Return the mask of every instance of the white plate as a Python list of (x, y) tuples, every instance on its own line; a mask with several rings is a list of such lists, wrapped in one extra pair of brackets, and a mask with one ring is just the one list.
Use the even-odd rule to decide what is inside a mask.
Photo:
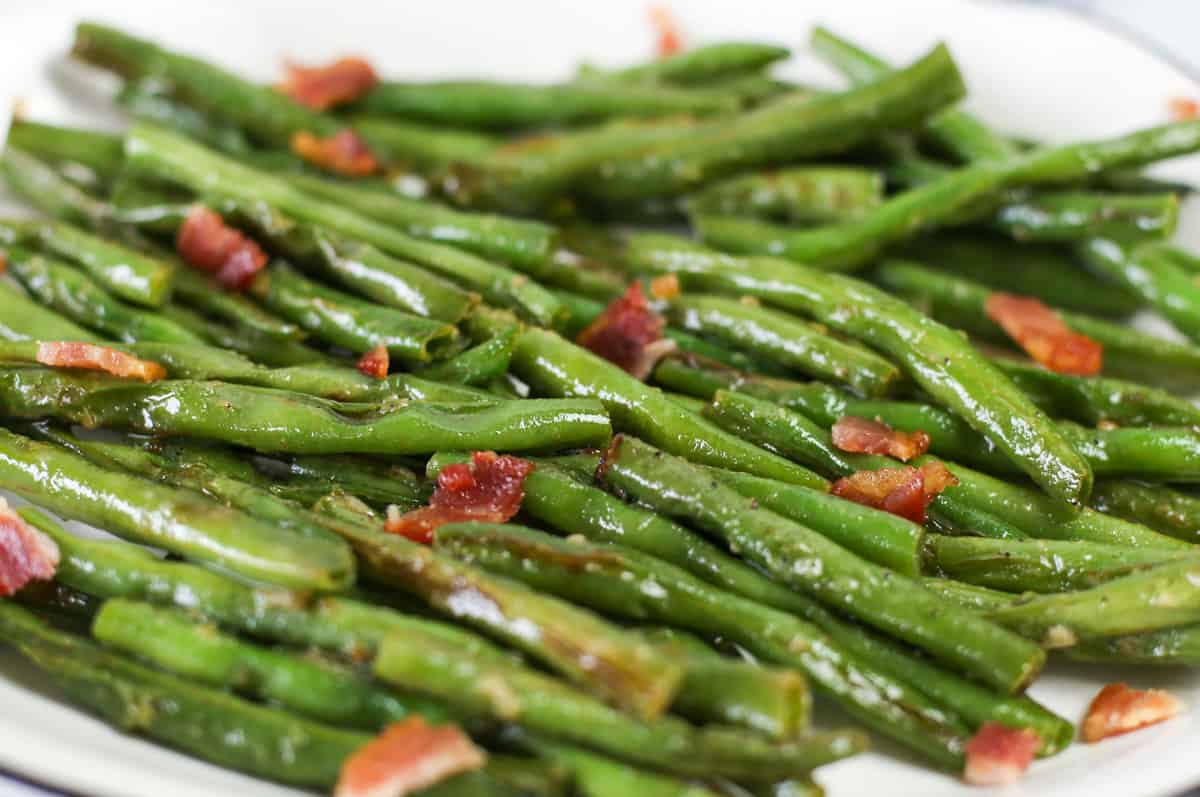
[[(452, 75), (547, 79), (566, 76), (580, 59), (618, 64), (647, 56), (652, 46), (644, 0), (575, 3), (525, 0), (370, 3), (365, 0), (282, 2), (219, 0), (185, 4), (106, 0), (101, 4), (9, 0), (0, 7), (0, 101), (20, 96), (31, 118), (114, 125), (120, 120), (57, 62), (68, 46), (74, 20), (94, 15), (266, 80), (277, 78), (281, 56), (316, 62), (344, 53), (364, 53), (387, 75), (427, 78)], [(797, 77), (832, 79), (803, 49), (809, 26), (821, 21), (898, 61), (912, 58), (940, 38), (949, 42), (972, 88), (971, 107), (1005, 131), (1052, 140), (1111, 135), (1165, 121), (1169, 96), (1200, 96), (1200, 86), (1156, 56), (1071, 14), (1030, 6), (941, 0), (910, 0), (903, 4), (842, 0), (719, 3), (674, 2), (689, 42), (733, 38), (770, 39), (800, 49), (792, 68)], [(9, 655), (0, 664), (0, 765), (62, 788), (105, 797), (185, 797), (232, 793), (253, 797), (296, 793), (218, 769), (114, 732), (44, 693), (39, 679)], [(1023, 783), (1003, 791), (1005, 795), (1055, 794), (1064, 797), (1160, 797), (1200, 783), (1200, 726), (1188, 715), (1167, 724), (1093, 746), (1077, 745), (1059, 757), (1036, 763)], [(890, 747), (822, 770), (819, 777), (834, 797), (886, 794), (895, 797), (947, 797), (986, 794), (916, 765)], [(1168, 686), (1192, 705), (1200, 706), (1200, 675), (1055, 667), (1037, 683), (1031, 694), (1074, 720), (1101, 684), (1121, 678), (1140, 686)], [(1189, 158), (1160, 168), (1161, 173), (1200, 182), (1200, 158)], [(1181, 235), (1200, 244), (1200, 220), (1192, 207)]]

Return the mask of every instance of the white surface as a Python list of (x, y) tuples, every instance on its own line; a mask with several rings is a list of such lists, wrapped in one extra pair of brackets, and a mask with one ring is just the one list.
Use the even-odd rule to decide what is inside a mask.
[[(188, 5), (109, 0), (102, 4), (56, 2), (0, 4), (0, 100), (21, 96), (31, 118), (81, 122), (120, 122), (99, 100), (86, 101), (71, 71), (50, 67), (69, 44), (73, 20), (95, 15), (268, 80), (276, 77), (281, 56), (316, 62), (345, 52), (366, 54), (386, 75), (420, 77), (485, 75), (541, 79), (567, 75), (580, 59), (622, 64), (646, 56), (652, 47), (643, 0), (610, 0), (592, 3), (442, 0), (435, 2), (262, 2), (215, 0)], [(1072, 15), (1036, 7), (941, 0), (910, 0), (903, 4), (842, 0), (791, 2), (694, 3), (677, 0), (673, 4), (689, 42), (738, 37), (773, 40), (801, 50), (792, 69), (800, 77), (832, 79), (803, 49), (809, 25), (822, 21), (899, 61), (912, 58), (940, 38), (949, 42), (972, 87), (971, 107), (1003, 130), (1053, 140), (1105, 136), (1166, 121), (1167, 98), (1176, 95), (1200, 97), (1200, 86), (1135, 46)], [(238, 776), (119, 734), (42, 693), (39, 680), (11, 656), (0, 663), (0, 766), (50, 784), (89, 794), (149, 797), (233, 794), (261, 797), (294, 793)], [(1200, 728), (1190, 714), (1170, 723), (1095, 746), (1077, 745), (1063, 755), (1036, 763), (1022, 784), (996, 792), (966, 788), (951, 778), (909, 763), (891, 747), (821, 770), (819, 779), (833, 797), (886, 794), (895, 797), (948, 797), (997, 793), (1011, 796), (1053, 794), (1068, 797), (1160, 797), (1200, 783)], [(1056, 668), (1039, 680), (1031, 694), (1074, 720), (1099, 687), (1112, 679), (1172, 689), (1191, 705), (1200, 706), (1200, 674)], [(1160, 169), (1164, 173), (1200, 182), (1200, 159), (1187, 158)], [(1194, 245), (1200, 241), (1200, 221), (1193, 206), (1181, 233)]]

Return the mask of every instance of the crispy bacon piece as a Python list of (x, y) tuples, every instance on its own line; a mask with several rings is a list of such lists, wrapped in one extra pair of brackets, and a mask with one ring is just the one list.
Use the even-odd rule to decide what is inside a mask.
[(1082, 726), (1081, 735), (1085, 742), (1093, 743), (1109, 737), (1126, 733), (1170, 719), (1182, 709), (1180, 701), (1170, 693), (1164, 690), (1151, 689), (1147, 690), (1131, 689), (1126, 683), (1114, 683), (1104, 686), (1091, 703)]
[(202, 205), (196, 205), (188, 214), (176, 236), (176, 250), (190, 265), (214, 275), (218, 282), (225, 287), (239, 290), (245, 288), (257, 273), (265, 267), (268, 257), (258, 245), (238, 230), (227, 225), (219, 214)]
[(926, 452), (930, 444), (930, 436), (923, 431), (909, 432), (898, 431), (883, 422), (855, 416), (844, 416), (832, 427), (832, 441), (838, 449), (848, 452), (887, 455), (906, 462)]
[(1006, 785), (1019, 779), (1031, 763), (1040, 745), (1040, 740), (1036, 732), (1028, 728), (1012, 728), (993, 721), (984, 723), (965, 746), (966, 760), (964, 779), (972, 785), (991, 786)]
[(926, 522), (926, 511), (930, 503), (946, 488), (958, 484), (957, 478), (940, 462), (935, 461), (924, 464), (920, 468), (912, 467), (888, 468), (871, 471), (860, 471), (836, 481), (830, 490), (833, 495), (903, 517), (921, 525)]
[(82, 342), (44, 342), (39, 344), (36, 357), (37, 362), (53, 367), (75, 368), (104, 371), (115, 376), (136, 379), (146, 382), (156, 381), (166, 377), (166, 369), (158, 363), (141, 359), (105, 346)]
[(351, 129), (344, 129), (331, 136), (322, 138), (308, 131), (294, 133), (289, 144), (291, 151), (306, 161), (326, 170), (345, 176), (354, 177), (368, 176), (378, 170), (378, 163), (362, 139)]
[(399, 797), (423, 790), (452, 776), (481, 768), (486, 763), (486, 756), (458, 727), (453, 725), (429, 726), (421, 716), (412, 716), (401, 722), (391, 724), (377, 737), (356, 752), (344, 762), (335, 791), (335, 797)]
[(644, 295), (640, 281), (635, 281), (623, 296), (610, 303), (603, 313), (578, 335), (576, 340), (581, 345), (622, 368), (639, 379), (644, 379), (653, 369), (659, 359), (674, 350), (674, 342), (663, 338), (664, 319), (652, 311)]
[(1200, 102), (1192, 98), (1180, 97), (1172, 97), (1169, 102), (1169, 108), (1172, 119), (1176, 121), (1185, 121), (1195, 119), (1200, 116)]
[(657, 36), (657, 43), (656, 50), (659, 57), (665, 57), (677, 54), (683, 50), (683, 42), (676, 19), (667, 7), (662, 4), (653, 4), (649, 10), (649, 16)]
[(386, 530), (424, 544), (431, 543), (435, 529), (447, 523), (472, 521), (491, 522), (504, 522), (512, 518), (519, 510), (524, 497), (524, 479), (534, 468), (533, 463), (516, 457), (486, 452), (473, 452), (471, 464), (453, 464), (443, 469), (439, 475), (436, 488), (428, 506), (388, 519), (385, 526)]
[(288, 62), (286, 66), (286, 76), (284, 82), (278, 86), (278, 90), (300, 103), (317, 111), (324, 111), (335, 106), (354, 101), (370, 91), (379, 81), (376, 72), (366, 60), (358, 57), (345, 57), (325, 66), (307, 67)]
[(1036, 299), (995, 291), (986, 299), (985, 308), (988, 316), (994, 321), (1038, 363), (1055, 372), (1083, 376), (1095, 375), (1101, 370), (1103, 350), (1100, 344), (1084, 335), (1073, 332), (1052, 309)]
[(355, 366), (364, 375), (378, 379), (384, 379), (388, 374), (390, 365), (388, 348), (381, 344), (362, 355)]
[(681, 292), (681, 287), (678, 278), (675, 274), (667, 274), (652, 279), (650, 283), (650, 293), (655, 299), (664, 300), (668, 300), (673, 299), (679, 296)]
[(34, 580), (50, 580), (54, 575), (59, 562), (60, 555), (58, 547), (52, 539), (30, 526), (10, 508), (5, 499), (0, 498), (0, 598), (13, 595)]

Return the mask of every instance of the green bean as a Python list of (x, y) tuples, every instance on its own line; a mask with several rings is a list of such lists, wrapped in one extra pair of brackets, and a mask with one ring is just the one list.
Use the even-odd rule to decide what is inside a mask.
[(1191, 625), (1132, 635), (1110, 637), (1084, 641), (1077, 645), (1063, 650), (1069, 658), (1083, 661), (1125, 665), (1194, 666), (1200, 662), (1200, 634), (1197, 626)]
[(795, 231), (765, 222), (720, 216), (700, 216), (695, 220), (702, 238), (708, 243), (732, 251), (749, 254), (767, 254), (836, 269), (856, 269), (868, 263), (884, 246), (942, 224), (1010, 186), (1070, 182), (1110, 168), (1133, 164), (1141, 164), (1188, 153), (1200, 146), (1200, 123), (1184, 122), (1144, 130), (1119, 138), (1078, 143), (997, 161), (987, 161), (951, 172), (927, 184), (895, 196), (864, 218), (812, 230)]
[(899, 255), (933, 266), (954, 276), (980, 283), (996, 290), (1036, 297), (1052, 306), (1080, 313), (1103, 316), (1125, 317), (1137, 311), (1143, 303), (1136, 295), (1111, 282), (1095, 277), (1070, 259), (1067, 253), (1056, 247), (1036, 245), (1017, 245), (990, 237), (949, 233), (917, 238), (902, 249)]
[(168, 299), (172, 288), (173, 270), (169, 264), (154, 260), (136, 252), (96, 237), (65, 224), (39, 221), (35, 222), (0, 222), (0, 240), (7, 239), (9, 243), (23, 243), (34, 244), (50, 254), (75, 263), (93, 279), (116, 297), (147, 307), (159, 307)]
[(960, 76), (945, 48), (941, 46), (903, 70), (860, 89), (815, 98), (803, 91), (799, 96), (785, 96), (729, 121), (717, 120), (648, 148), (632, 149), (590, 174), (580, 186), (588, 195), (610, 203), (684, 193), (719, 178), (748, 169), (846, 150), (881, 130), (909, 125), (961, 98), (964, 90)]
[(1132, 549), (1117, 545), (1072, 541), (1022, 540), (1018, 541), (931, 535), (927, 551), (935, 571), (955, 580), (1008, 592), (1062, 592), (1089, 588), (1122, 576), (1174, 559), (1191, 557), (1196, 554), (1185, 550)]
[(269, 310), (297, 324), (322, 341), (361, 354), (383, 345), (393, 357), (407, 363), (421, 363), (444, 358), (458, 349), (459, 333), (453, 326), (372, 303), (324, 286), (303, 276), (284, 264), (276, 264), (266, 271), (258, 274), (247, 290)]
[(1132, 382), (1103, 377), (1081, 377), (1057, 373), (1032, 365), (1005, 358), (996, 358), (993, 363), (1047, 413), (1091, 426), (1112, 423), (1129, 426), (1200, 426), (1200, 410), (1191, 402), (1166, 391)]
[(1090, 462), (1095, 473), (1100, 476), (1142, 478), (1152, 481), (1194, 482), (1200, 479), (1196, 464), (1200, 461), (1200, 433), (1192, 428), (1122, 428), (1093, 430), (1072, 424), (1064, 424), (1060, 427), (1075, 446)]
[(987, 617), (1047, 647), (1070, 647), (1079, 641), (1155, 631), (1176, 626), (1195, 624), (1200, 617), (1200, 587), (1200, 565), (1191, 556), (1176, 561), (1159, 564), (1086, 590), (1028, 597), (986, 613)]
[(190, 682), (216, 689), (231, 689), (250, 698), (263, 700), (332, 725), (372, 731), (417, 714), (433, 724), (455, 720), (447, 708), (436, 702), (379, 688), (347, 669), (338, 668), (326, 662), (315, 662), (298, 655), (264, 648), (239, 640), (174, 609), (156, 608), (148, 604), (117, 598), (105, 601), (93, 624), (92, 633), (102, 644), (143, 659)]
[(735, 111), (739, 105), (734, 98), (713, 93), (690, 91), (662, 86), (611, 83), (606, 80), (544, 85), (479, 80), (420, 83), (382, 82), (365, 95), (356, 105), (366, 113), (459, 127), (494, 129), (538, 127), (603, 120), (618, 117), (647, 117), (693, 114), (699, 115)]
[(263, 707), (142, 666), (105, 651), (77, 637), (50, 629), (26, 611), (6, 602), (0, 605), (0, 633), (71, 698), (120, 730), (136, 732), (216, 764), (285, 783), (329, 789), (336, 783), (343, 761), (370, 740), (369, 735), (326, 727), (276, 709)]
[[(676, 274), (687, 289), (714, 289), (729, 293), (753, 295), (771, 305), (805, 314), (886, 354), (933, 397), (995, 443), (1018, 467), (1053, 496), (1079, 506), (1090, 492), (1091, 476), (1088, 466), (1037, 407), (953, 331), (913, 310), (901, 301), (853, 278), (825, 273), (780, 260), (731, 258), (682, 244), (668, 236), (641, 236), (631, 238), (629, 256), (634, 268)], [(854, 306), (858, 311), (848, 315), (839, 308)]]
[(710, 468), (709, 473), (745, 497), (758, 501), (760, 505), (780, 515), (805, 524), (850, 551), (872, 562), (906, 576), (914, 577), (920, 575), (920, 562), (924, 541), (924, 529), (904, 518), (837, 498), (818, 490), (734, 472)]
[(636, 794), (640, 797), (717, 797), (717, 793), (701, 785), (635, 768), (623, 763), (573, 747), (538, 740), (533, 743), (539, 753), (567, 767), (571, 774), (575, 791), (579, 797), (623, 797)]
[(1099, 236), (1122, 238), (1166, 238), (1174, 232), (1179, 212), (1179, 200), (1173, 193), (1129, 195), (1074, 191), (1039, 192), (1021, 202), (1008, 204), (1000, 208), (991, 219), (990, 225), (1021, 242), (1071, 242)]
[(36, 255), (22, 248), (11, 246), (3, 248), (8, 256), (9, 270), (33, 296), (46, 306), (62, 314), (71, 320), (109, 337), (128, 342), (140, 340), (179, 343), (200, 343), (201, 339), (168, 317), (154, 311), (131, 307), (109, 294), (86, 274), (62, 262)]
[(195, 436), (270, 451), (300, 454), (367, 453), (394, 455), (429, 453), (442, 449), (485, 450), (516, 450), (582, 447), (606, 443), (611, 431), (608, 418), (598, 401), (581, 399), (498, 402), (492, 405), (434, 405), (410, 403), (371, 418), (357, 419), (332, 411), (337, 404), (296, 393), (224, 383), (181, 380), (136, 385), (120, 379), (70, 375), (43, 369), (15, 368), (0, 371), (0, 405), (9, 417), (54, 417), (95, 427), (123, 428), (159, 436)]
[(1105, 513), (1136, 523), (1144, 525), (1166, 535), (1192, 543), (1200, 543), (1200, 498), (1165, 486), (1146, 484), (1130, 481), (1104, 480), (1097, 483), (1092, 500), (1095, 508)]
[[(926, 577), (921, 580), (926, 589), (964, 608), (981, 611), (985, 611), (1012, 604), (1016, 598), (1011, 594), (954, 580), (934, 577)], [(1067, 744), (1074, 739), (1068, 738)]]
[(640, 434), (666, 449), (704, 463), (753, 473), (792, 483), (821, 485), (824, 481), (809, 471), (729, 435), (698, 416), (674, 404), (657, 389), (648, 387), (617, 367), (548, 331), (531, 329), (518, 334), (512, 365), (515, 374), (530, 385), (538, 395), (587, 396), (599, 399), (611, 415), (616, 428)]
[(688, 208), (693, 212), (704, 214), (728, 214), (780, 219), (800, 223), (825, 223), (858, 217), (883, 202), (884, 181), (881, 173), (860, 168), (846, 167), (795, 167), (779, 170), (732, 177), (712, 184), (689, 199)]
[(202, 195), (224, 196), (249, 205), (262, 203), (306, 222), (331, 229), (347, 237), (368, 243), (393, 256), (407, 258), (480, 292), (490, 301), (511, 306), (536, 323), (552, 324), (562, 309), (548, 292), (524, 276), (483, 260), (467, 252), (417, 239), (335, 204), (317, 199), (291, 186), (283, 179), (257, 171), (207, 150), (172, 133), (144, 124), (136, 124), (126, 137), (128, 163), (133, 170), (175, 183), (182, 184)]
[(707, 85), (711, 80), (725, 77), (732, 73), (741, 73), (761, 69), (788, 57), (791, 53), (787, 48), (760, 43), (731, 41), (699, 46), (685, 51), (624, 68), (605, 70), (587, 66), (579, 77), (586, 80), (625, 83), (647, 83), (660, 82), (685, 85)]
[(36, 302), (30, 300), (16, 285), (0, 280), (0, 302), (8, 311), (0, 321), (0, 339), (10, 341), (43, 340), (53, 340), (99, 342), (101, 338), (94, 333), (79, 326), (66, 318)]
[[(372, 246), (351, 240), (314, 226), (295, 222), (261, 204), (223, 198), (209, 202), (217, 212), (251, 228), (255, 237), (289, 260), (327, 277), (380, 304), (451, 323), (461, 320), (478, 301), (478, 297), (419, 267), (390, 256)], [(177, 198), (138, 184), (136, 195), (126, 196), (120, 212), (123, 218), (142, 226), (162, 226), (167, 233), (176, 231), (193, 207), (192, 203), (180, 203)]]
[(226, 324), (209, 319), (186, 307), (176, 304), (171, 304), (164, 308), (162, 314), (174, 324), (192, 334), (196, 341), (235, 352), (268, 366), (282, 367), (327, 363), (331, 360), (328, 355), (294, 340), (282, 339), (241, 324)]
[(1171, 322), (1174, 327), (1194, 341), (1200, 340), (1200, 288), (1195, 283), (1193, 274), (1181, 266), (1169, 255), (1164, 252), (1166, 246), (1157, 242), (1128, 245), (1115, 238), (1105, 237), (1091, 239), (1079, 245), (1077, 251), (1090, 267), (1130, 291), (1136, 292), (1144, 301)]
[[(937, 144), (949, 150), (960, 159), (968, 162), (1009, 157), (1016, 149), (960, 109), (949, 109), (926, 123), (924, 130)], [(815, 26), (810, 35), (810, 45), (819, 58), (827, 62), (858, 86), (886, 76), (892, 69), (887, 63), (837, 36), (823, 26)]]
[(244, 80), (225, 70), (196, 58), (171, 52), (150, 42), (97, 23), (82, 22), (77, 25), (72, 55), (89, 63), (114, 71), (130, 82), (145, 77), (156, 77), (170, 81), (173, 94), (204, 112), (235, 122), (263, 143), (287, 148), (293, 134), (304, 131), (325, 137), (337, 132), (343, 125), (336, 118), (313, 111), (274, 89)]
[(653, 643), (681, 648), (687, 657), (687, 668), (683, 681), (671, 707), (672, 711), (698, 724), (717, 723), (747, 727), (772, 738), (781, 739), (800, 735), (807, 724), (810, 703), (807, 683), (800, 671), (769, 666), (718, 653), (704, 640), (673, 628), (637, 628), (639, 635)]
[(804, 773), (816, 766), (857, 752), (865, 746), (865, 738), (851, 731), (815, 735), (793, 742), (773, 743), (743, 732), (716, 727), (697, 729), (670, 717), (641, 723), (540, 674), (500, 663), (463, 662), (451, 646), (415, 633), (407, 636), (393, 635), (386, 638), (372, 668), (377, 679), (447, 700), (460, 709), (517, 722), (525, 727), (676, 774), (705, 777), (725, 775), (736, 779), (773, 780)]
[(850, 613), (866, 623), (921, 647), (942, 661), (971, 674), (995, 688), (1006, 692), (1019, 691), (1040, 669), (1044, 658), (1033, 648), (990, 624), (981, 624), (936, 599), (913, 582), (862, 560), (802, 525), (755, 506), (751, 500), (711, 479), (706, 480), (703, 471), (677, 458), (664, 455), (636, 439), (618, 436), (605, 461), (601, 476), (606, 485), (621, 490), (671, 516), (688, 519), (740, 549), (753, 562), (792, 587), (806, 591), (823, 602)]
[[(584, 533), (589, 539), (631, 547), (681, 567), (706, 582), (760, 604), (792, 613), (818, 626), (825, 635), (811, 650), (813, 655), (829, 657), (835, 669), (823, 667), (813, 675), (813, 683), (856, 716), (878, 715), (870, 724), (906, 746), (918, 749), (938, 748), (957, 733), (955, 715), (960, 714), (974, 726), (989, 720), (1036, 728), (1043, 739), (1043, 754), (1051, 754), (1069, 743), (1074, 735), (1070, 725), (1025, 698), (1003, 697), (941, 669), (856, 624), (833, 615), (809, 597), (772, 580), (702, 537), (653, 511), (624, 503), (590, 484), (598, 457), (585, 456), (540, 463), (527, 479), (523, 510), (564, 534)], [(844, 672), (856, 686), (846, 692), (820, 673)], [(453, 458), (439, 454), (429, 461), (430, 476)], [(579, 473), (574, 478), (566, 469)]]
[(423, 377), (432, 381), (477, 386), (486, 386), (506, 373), (512, 357), (517, 333), (515, 329), (489, 339), (443, 362), (427, 367), (420, 372)]
[(860, 346), (843, 342), (826, 334), (821, 327), (796, 320), (786, 314), (754, 306), (731, 298), (690, 294), (685, 294), (671, 300), (668, 306), (668, 318), (683, 329), (714, 339), (723, 344), (744, 351), (758, 360), (777, 363), (806, 375), (847, 385), (864, 395), (877, 396), (891, 392), (901, 376), (898, 368), (872, 352)]
[(263, 581), (301, 588), (339, 590), (353, 583), (355, 568), (349, 549), (335, 539), (299, 536), (223, 506), (191, 491), (167, 488), (144, 479), (100, 468), (65, 450), (0, 430), (0, 485), (57, 513), (104, 528), (134, 541), (153, 545)]
[[(1200, 367), (1200, 347), (1177, 343), (1124, 326), (1074, 313), (1058, 313), (1072, 331), (1086, 335), (1102, 345), (1104, 374), (1156, 385), (1186, 389), (1200, 385), (1200, 380), (1195, 375)], [(935, 318), (989, 340), (1011, 344), (1010, 338), (986, 314), (984, 306), (991, 291), (984, 286), (903, 261), (891, 260), (876, 268), (875, 276), (882, 285), (891, 291), (918, 303)]]
[(114, 179), (121, 168), (124, 158), (122, 141), (118, 135), (83, 129), (55, 126), (22, 119), (14, 119), (9, 129), (7, 140), (7, 147), (22, 150), (40, 160), (63, 167), (82, 167), (91, 173), (91, 184), (104, 185)]
[(498, 144), (493, 136), (474, 131), (461, 130), (413, 122), (359, 115), (352, 115), (351, 120), (352, 128), (366, 139), (372, 150), (390, 162), (413, 167), (419, 170), (433, 171), (461, 161), (473, 161), (484, 156)]
[[(667, 562), (621, 547), (564, 541), (519, 527), (484, 524), (451, 524), (438, 529), (434, 543), (457, 557), (519, 580), (529, 585), (625, 618), (663, 622), (731, 640), (767, 661), (800, 668), (834, 695), (845, 686), (843, 672), (831, 678), (829, 656), (811, 651), (821, 643), (821, 632), (803, 621), (708, 586)], [(922, 740), (922, 750), (940, 765), (953, 768), (959, 764), (957, 751), (943, 740)], [(858, 718), (895, 734), (898, 729), (879, 722), (879, 716), (853, 711)]]
[(294, 185), (309, 193), (386, 223), (392, 224), (416, 238), (457, 246), (487, 258), (512, 264), (520, 269), (538, 265), (550, 257), (556, 244), (554, 227), (540, 222), (489, 214), (466, 213), (428, 201), (409, 199), (394, 192), (385, 192), (312, 176), (296, 175), (289, 178)]
[(68, 181), (47, 164), (15, 147), (10, 134), (10, 143), (0, 156), (0, 174), (10, 189), (41, 211), (72, 224), (78, 224), (93, 228), (110, 223), (111, 210), (106, 204), (92, 197)]

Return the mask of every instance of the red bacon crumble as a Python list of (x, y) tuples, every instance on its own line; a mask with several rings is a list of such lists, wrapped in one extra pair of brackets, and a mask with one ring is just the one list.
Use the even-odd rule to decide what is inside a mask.
[(880, 455), (886, 455), (906, 462), (926, 452), (930, 444), (930, 436), (923, 431), (905, 432), (895, 430), (887, 424), (880, 421), (854, 416), (843, 416), (832, 428), (832, 440), (835, 446), (842, 451)]
[(356, 365), (357, 369), (365, 375), (377, 379), (383, 379), (388, 375), (390, 364), (389, 353), (387, 347), (381, 344), (362, 355)]
[(1005, 785), (1019, 780), (1032, 761), (1040, 745), (1040, 740), (1036, 732), (1028, 728), (1012, 728), (990, 720), (984, 724), (965, 746), (966, 760), (964, 779), (972, 785), (991, 786)]
[(486, 756), (458, 727), (453, 725), (429, 726), (421, 716), (414, 716), (388, 726), (381, 734), (356, 752), (344, 762), (334, 793), (335, 797), (399, 797), (423, 790), (452, 776), (484, 767)]
[(176, 249), (186, 262), (199, 269), (213, 274), (218, 282), (226, 288), (238, 290), (244, 289), (258, 272), (266, 266), (268, 257), (258, 245), (238, 230), (227, 225), (219, 214), (204, 206), (198, 204), (189, 212), (176, 237)]
[(1171, 118), (1176, 121), (1187, 121), (1200, 117), (1200, 102), (1192, 98), (1180, 97), (1172, 97), (1169, 102), (1169, 107)]
[(667, 7), (661, 4), (655, 4), (650, 7), (649, 12), (650, 20), (655, 30), (657, 37), (656, 51), (659, 57), (665, 57), (677, 54), (683, 50), (683, 42), (676, 19)]
[(9, 597), (22, 589), (30, 582), (36, 580), (44, 581), (53, 578), (60, 559), (59, 548), (51, 538), (26, 524), (24, 520), (12, 510), (4, 499), (0, 497), (0, 597)]
[(402, 535), (416, 542), (429, 544), (437, 527), (448, 523), (473, 521), (490, 522), (505, 522), (517, 514), (524, 497), (524, 480), (534, 468), (533, 463), (516, 457), (484, 451), (472, 453), (472, 462), (449, 465), (441, 471), (429, 505), (388, 519), (384, 528), (389, 532)]
[(990, 294), (985, 304), (986, 314), (995, 322), (1038, 363), (1054, 372), (1082, 376), (1093, 376), (1101, 371), (1103, 350), (1100, 344), (1084, 335), (1073, 332), (1052, 309), (1036, 299), (1000, 292)]
[(1182, 708), (1180, 701), (1166, 690), (1151, 689), (1147, 690), (1131, 689), (1126, 683), (1112, 683), (1102, 688), (1090, 705), (1081, 729), (1081, 735), (1084, 741), (1092, 743), (1168, 720), (1175, 716)]
[(663, 338), (664, 319), (651, 309), (644, 295), (640, 281), (635, 281), (622, 296), (610, 303), (603, 313), (576, 337), (577, 343), (620, 367), (639, 379), (645, 379), (663, 356), (674, 350), (674, 342)]
[(926, 512), (929, 505), (945, 488), (959, 484), (958, 480), (941, 462), (933, 461), (918, 467), (887, 468), (871, 471), (860, 471), (836, 481), (831, 488), (831, 494), (857, 503), (894, 514), (921, 525), (926, 522)]
[(344, 129), (331, 136), (322, 138), (308, 131), (297, 132), (291, 137), (290, 148), (292, 152), (306, 161), (326, 170), (348, 177), (359, 177), (371, 175), (378, 169), (378, 163), (362, 139), (351, 129)]
[(82, 342), (44, 342), (39, 344), (36, 356), (37, 363), (49, 366), (104, 371), (115, 376), (136, 379), (146, 382), (157, 381), (166, 377), (166, 369), (158, 363), (141, 359), (105, 346)]
[(307, 67), (292, 63), (286, 63), (286, 76), (284, 82), (278, 86), (278, 90), (300, 103), (317, 111), (325, 111), (335, 106), (351, 102), (361, 97), (377, 85), (379, 78), (371, 65), (364, 59), (357, 57), (345, 57), (325, 66)]

